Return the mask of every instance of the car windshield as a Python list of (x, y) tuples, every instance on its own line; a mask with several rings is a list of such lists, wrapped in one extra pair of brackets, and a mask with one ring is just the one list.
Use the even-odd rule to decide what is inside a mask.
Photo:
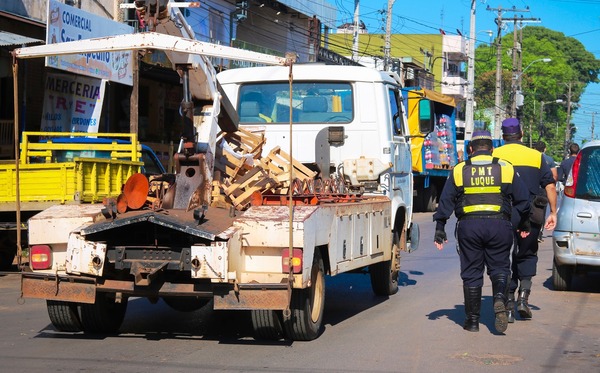
[(261, 123), (284, 124), (290, 122), (290, 106), (292, 113), (292, 119), (294, 123), (350, 123), (354, 115), (352, 92), (352, 87), (349, 83), (337, 82), (297, 82), (292, 85), (292, 97), (290, 105), (290, 89), (288, 82), (273, 83), (246, 84), (240, 87), (238, 110), (240, 123)]
[(600, 147), (590, 147), (581, 149), (581, 157), (575, 197), (578, 198), (592, 200), (600, 200)]

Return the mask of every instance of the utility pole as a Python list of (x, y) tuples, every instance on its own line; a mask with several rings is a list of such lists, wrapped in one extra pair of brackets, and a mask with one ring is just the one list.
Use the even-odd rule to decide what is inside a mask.
[[(524, 22), (529, 22), (536, 23), (540, 22), (540, 18), (526, 18), (522, 17), (505, 18), (504, 21), (513, 21), (514, 26), (513, 35), (513, 49), (512, 54), (513, 56), (511, 88), (511, 105), (510, 116), (517, 118), (518, 113), (517, 109), (522, 106), (523, 102), (522, 87), (522, 30)], [(514, 10), (520, 12), (525, 11), (529, 12), (529, 9), (521, 10)]]
[(517, 80), (521, 77), (517, 77), (518, 70), (517, 65), (521, 58), (521, 46), (518, 42), (517, 35), (517, 23), (516, 18), (514, 19), (513, 34), (512, 62), (511, 97), (511, 107), (510, 116), (516, 118), (516, 110), (517, 106), (516, 101), (516, 90)]
[(568, 156), (568, 148), (570, 144), (571, 140), (571, 127), (570, 123), (571, 117), (570, 119), (571, 113), (571, 105), (572, 87), (572, 83), (570, 82), (566, 84), (568, 88), (567, 99), (567, 116), (566, 120), (565, 141), (565, 152)]
[(596, 112), (592, 112), (591, 115), (592, 113), (591, 130), (591, 141), (595, 140), (594, 139), (594, 124), (595, 116)]
[(353, 43), (352, 58), (354, 62), (358, 62), (358, 58), (359, 36), (359, 0), (355, 0), (354, 18), (353, 33)]
[(395, 0), (388, 0), (388, 3), (386, 17), (386, 32), (385, 36), (384, 57), (384, 71), (391, 71), (391, 62), (390, 64), (391, 56), (391, 32), (392, 8)]
[[(500, 133), (502, 117), (501, 110), (505, 110), (502, 106), (502, 47), (501, 32), (505, 21), (516, 19), (518, 18), (506, 19), (502, 17), (503, 12), (509, 11), (512, 12), (525, 12), (530, 10), (528, 9), (516, 9), (515, 7), (507, 9), (501, 7), (495, 8), (491, 8), (489, 5), (485, 10), (498, 12), (495, 22), (498, 28), (496, 40), (497, 51), (496, 54), (497, 61), (496, 62), (496, 78), (495, 101), (495, 110), (493, 139), (499, 139), (501, 135)], [(518, 64), (516, 61), (514, 56), (515, 52), (513, 48), (513, 88), (516, 88), (516, 81), (514, 80), (517, 76), (514, 74), (515, 68)], [(513, 102), (515, 97), (513, 89), (513, 91)], [(524, 20), (521, 16), (518, 20)], [(516, 105), (514, 111), (516, 114)], [(516, 35), (515, 37), (515, 45), (516, 43)]]
[[(495, 21), (497, 25), (496, 48), (497, 46), (496, 55), (496, 71), (495, 94), (495, 101), (494, 130), (492, 138), (495, 139), (500, 139), (501, 119), (501, 115), (500, 111), (502, 103), (502, 45), (501, 47), (502, 40), (501, 36), (502, 26), (502, 9), (501, 7), (497, 9), (498, 15)], [(492, 9), (488, 6), (487, 11)]]
[(474, 78), (475, 70), (474, 66), (475, 44), (475, 30), (476, 0), (471, 0), (470, 26), (468, 48), (468, 57), (467, 80), (466, 102), (465, 115), (465, 140), (470, 140), (474, 129)]
[[(524, 97), (522, 93), (522, 77), (523, 73), (522, 58), (523, 25), (523, 21), (521, 19), (519, 30), (519, 52), (517, 70), (518, 74), (517, 85), (517, 89), (514, 94), (515, 110), (515, 116), (520, 120), (521, 118), (520, 111), (517, 110), (524, 104)], [(515, 26), (516, 28), (516, 21)]]

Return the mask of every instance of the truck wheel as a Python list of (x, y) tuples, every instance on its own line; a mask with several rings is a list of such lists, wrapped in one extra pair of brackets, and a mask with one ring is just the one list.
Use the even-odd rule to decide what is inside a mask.
[(413, 199), (413, 212), (424, 212), (423, 199), (423, 195), (424, 191), (422, 189), (417, 191), (415, 187), (416, 193)]
[(192, 312), (198, 310), (206, 305), (210, 302), (210, 298), (184, 297), (164, 297), (163, 299), (166, 304), (173, 309), (180, 312)]
[(437, 194), (437, 190), (436, 186), (432, 183), (431, 183), (429, 188), (423, 191), (423, 203), (422, 207), (424, 212), (432, 212), (436, 211), (437, 205), (436, 206)]
[(252, 324), (256, 339), (279, 340), (283, 338), (282, 312), (273, 310), (251, 310), (251, 314)]
[[(398, 292), (398, 283), (400, 264), (400, 249), (398, 233), (394, 231), (392, 249), (392, 258), (386, 261), (373, 264), (369, 266), (369, 271), (373, 292), (379, 296), (387, 296), (392, 295)], [(406, 233), (404, 229), (402, 236), (405, 237)]]
[(127, 307), (127, 298), (123, 298), (121, 302), (117, 303), (113, 297), (106, 293), (97, 293), (95, 304), (81, 304), (81, 320), (84, 332), (89, 333), (116, 333), (120, 327), (124, 318)]
[(570, 266), (562, 265), (557, 264), (555, 258), (553, 261), (553, 267), (552, 274), (553, 284), (554, 290), (561, 291), (566, 291), (570, 290), (572, 278), (572, 274), (573, 270)]
[(316, 250), (313, 260), (311, 272), (311, 287), (304, 289), (293, 289), (292, 294), (290, 308), (291, 312), (289, 316), (284, 315), (284, 326), (287, 337), (292, 340), (302, 340), (306, 341), (316, 339), (321, 331), (324, 307), (325, 295), (325, 287), (324, 266), (323, 261), (318, 250)]
[(58, 331), (65, 332), (79, 332), (82, 330), (82, 326), (79, 315), (77, 303), (51, 300), (47, 300), (47, 311), (52, 324)]

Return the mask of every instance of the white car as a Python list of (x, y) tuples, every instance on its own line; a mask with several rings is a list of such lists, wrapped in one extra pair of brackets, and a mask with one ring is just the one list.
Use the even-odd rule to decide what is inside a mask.
[(555, 290), (570, 290), (573, 274), (591, 271), (600, 271), (600, 141), (592, 141), (583, 145), (575, 160), (570, 173), (565, 183), (558, 215), (557, 224), (552, 236), (554, 256), (553, 269), (553, 285)]

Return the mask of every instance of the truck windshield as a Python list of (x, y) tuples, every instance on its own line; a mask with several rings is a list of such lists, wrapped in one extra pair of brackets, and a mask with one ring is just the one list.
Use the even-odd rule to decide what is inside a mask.
[(290, 104), (290, 90), (288, 82), (274, 83), (246, 84), (240, 87), (239, 101), (237, 107), (240, 123), (283, 124), (290, 122), (290, 106), (292, 123), (348, 123), (352, 121), (354, 110), (352, 87), (349, 83), (325, 82), (293, 82), (292, 99)]

